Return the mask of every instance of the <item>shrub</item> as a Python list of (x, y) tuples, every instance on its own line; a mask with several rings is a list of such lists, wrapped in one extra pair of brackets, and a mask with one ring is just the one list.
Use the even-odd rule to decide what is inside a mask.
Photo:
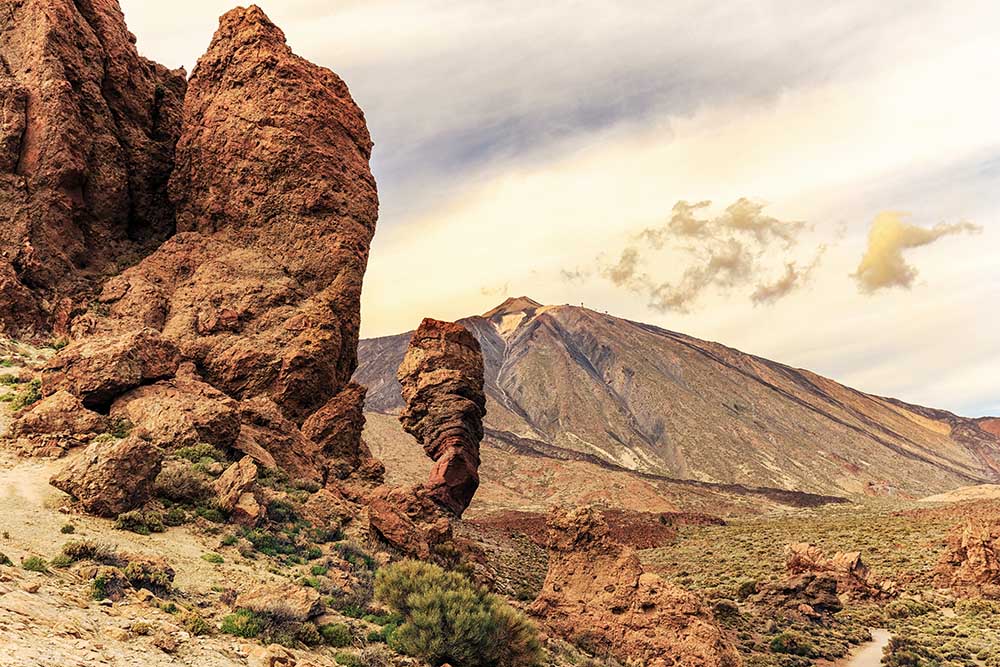
[(13, 563), (8, 556), (0, 551), (0, 566), (13, 566)]
[(142, 535), (148, 535), (153, 532), (164, 532), (165, 528), (162, 513), (154, 511), (133, 510), (128, 512), (118, 515), (115, 525), (115, 529), (130, 531)]
[(893, 637), (883, 651), (883, 666), (888, 667), (939, 667), (942, 663), (942, 656), (910, 639), (897, 637)]
[(209, 479), (189, 464), (166, 466), (159, 474), (154, 483), (154, 491), (157, 496), (179, 503), (195, 505), (214, 495), (214, 490)]
[(805, 657), (816, 657), (816, 651), (815, 647), (808, 637), (799, 633), (791, 631), (784, 631), (773, 637), (770, 643), (770, 647), (772, 652)]
[(344, 560), (348, 562), (357, 569), (375, 570), (375, 561), (363, 548), (351, 542), (341, 542), (336, 545), (336, 550)]
[(30, 556), (29, 558), (23, 559), (21, 565), (24, 570), (43, 573), (48, 572), (48, 564), (46, 560), (38, 556)]
[(12, 401), (12, 407), (15, 412), (33, 404), (42, 398), (41, 391), (41, 382), (37, 378), (29, 382), (24, 388), (19, 391)]
[(884, 611), (889, 618), (896, 619), (903, 619), (916, 617), (925, 615), (936, 609), (933, 605), (926, 602), (910, 599), (898, 599), (890, 602), (885, 606)]
[(224, 633), (244, 638), (255, 638), (259, 636), (264, 629), (266, 622), (259, 616), (250, 610), (242, 609), (223, 618), (220, 630)]
[(403, 617), (403, 622), (390, 637), (390, 646), (401, 653), (439, 664), (446, 662), (471, 667), (527, 667), (541, 664), (542, 652), (536, 629), (521, 613), (456, 572), (447, 572), (436, 565), (415, 561), (404, 561), (384, 568), (377, 575), (374, 594), (378, 600)]
[(110, 566), (104, 566), (99, 568), (92, 581), (90, 587), (90, 596), (96, 600), (110, 599), (115, 600), (119, 600), (124, 596), (130, 585), (121, 571), (114, 567)]
[(117, 417), (112, 420), (110, 427), (107, 432), (116, 438), (121, 439), (126, 438), (131, 432), (134, 426), (131, 421), (123, 417)]
[(182, 525), (188, 522), (188, 515), (181, 507), (171, 507), (163, 516), (163, 523), (167, 526), (174, 527)]
[(191, 610), (187, 610), (180, 618), (180, 625), (191, 634), (197, 636), (206, 635), (211, 633), (213, 628), (198, 612)]
[(216, 553), (205, 553), (200, 557), (204, 560), (210, 563), (216, 564), (220, 564), (224, 562), (224, 557)]
[(73, 534), (75, 531), (75, 526), (72, 524), (66, 524), (61, 527), (60, 532), (63, 534)]
[(350, 630), (346, 625), (340, 624), (325, 624), (318, 629), (324, 643), (336, 648), (342, 648), (348, 646), (352, 643), (352, 636)]
[(223, 463), (227, 462), (227, 458), (224, 452), (212, 445), (207, 443), (199, 443), (199, 444), (178, 449), (175, 453), (178, 457), (185, 459), (193, 463), (199, 463), (206, 459)]
[(73, 562), (88, 560), (107, 565), (119, 565), (121, 560), (114, 548), (108, 545), (84, 539), (67, 542), (62, 546), (61, 554)]
[(157, 594), (165, 594), (171, 592), (174, 572), (169, 566), (153, 560), (135, 560), (128, 563), (124, 570), (124, 574), (134, 588), (145, 588)]

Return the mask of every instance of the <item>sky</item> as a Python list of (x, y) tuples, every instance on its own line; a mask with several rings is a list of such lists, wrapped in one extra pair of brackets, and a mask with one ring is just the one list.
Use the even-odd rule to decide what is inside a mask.
[[(508, 296), (526, 295), (546, 304), (573, 303), (703, 338), (816, 372), (868, 392), (975, 416), (1000, 413), (1000, 112), (1000, 4), (987, 1), (896, 2), (792, 0), (648, 0), (460, 0), (259, 1), (298, 54), (340, 73), (365, 113), (376, 145), (371, 166), (379, 183), (381, 212), (362, 298), (362, 334), (375, 337), (413, 329), (425, 315), (450, 320), (488, 310)], [(141, 53), (168, 66), (192, 68), (230, 2), (120, 0)]]

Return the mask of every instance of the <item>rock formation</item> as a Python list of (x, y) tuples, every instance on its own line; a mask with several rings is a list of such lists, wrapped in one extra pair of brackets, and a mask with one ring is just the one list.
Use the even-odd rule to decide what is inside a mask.
[(457, 516), (461, 516), (470, 503), (479, 484), (480, 444), (483, 437), (483, 420), (486, 411), (485, 407), (483, 358), (477, 339), (463, 325), (426, 318), (413, 335), (406, 355), (397, 373), (406, 405), (399, 418), (405, 429), (419, 441), (427, 454), (435, 463), (425, 487), (430, 498)]
[(109, 425), (106, 417), (86, 409), (78, 398), (66, 391), (59, 391), (37, 402), (22, 413), (10, 425), (7, 435), (13, 442), (13, 448), (27, 455), (36, 456), (59, 457), (69, 450), (87, 443), (95, 436), (107, 430)]
[(17, 337), (47, 336), (49, 331), (64, 332), (70, 317), (86, 307), (86, 298), (101, 279), (138, 259), (174, 231), (174, 214), (167, 198), (167, 183), (180, 130), (182, 102), (186, 87), (184, 71), (170, 71), (139, 56), (116, 0), (0, 0), (0, 248), (0, 331)]
[(483, 392), (483, 360), (479, 345), (474, 336), (460, 324), (428, 319), (424, 320), (412, 338), (409, 349), (397, 373), (407, 405), (400, 418), (404, 428), (420, 442), (424, 450), (435, 462), (427, 483), (409, 488), (379, 487), (368, 500), (370, 524), (380, 536), (402, 552), (426, 560), (439, 545), (452, 539), (452, 520), (460, 517), (471, 501), (479, 484), (479, 445), (483, 435), (482, 419), (485, 414), (485, 396)]
[(123, 440), (95, 441), (75, 460), (54, 476), (51, 480), (52, 485), (74, 497), (87, 512), (100, 516), (112, 517), (140, 506), (149, 498), (154, 481), (161, 468), (163, 452), (150, 442), (133, 435)]
[(948, 539), (948, 549), (942, 558), (938, 571), (941, 583), (961, 591), (973, 591), (993, 597), (1000, 597), (1000, 519), (970, 518), (963, 525), (955, 527)]
[(708, 610), (695, 595), (644, 572), (635, 550), (612, 542), (607, 536), (607, 527), (599, 513), (589, 508), (558, 510), (550, 517), (549, 568), (542, 591), (529, 611), (554, 633), (599, 655), (659, 667), (682, 664), (686, 667), (736, 667), (742, 663), (735, 650)]
[(787, 552), (786, 571), (793, 576), (804, 574), (830, 574), (837, 582), (837, 590), (839, 595), (868, 599), (892, 597), (896, 592), (894, 584), (890, 582), (875, 581), (872, 577), (869, 568), (864, 564), (860, 552), (838, 552), (828, 559), (817, 546), (803, 543), (789, 545)]

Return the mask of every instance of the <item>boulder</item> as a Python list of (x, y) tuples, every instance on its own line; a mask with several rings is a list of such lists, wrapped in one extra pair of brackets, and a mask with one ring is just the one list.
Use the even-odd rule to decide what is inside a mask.
[(321, 597), (319, 592), (312, 588), (293, 585), (260, 585), (238, 594), (234, 604), (235, 609), (246, 609), (279, 621), (303, 622), (319, 614), (322, 610)]
[(121, 440), (96, 441), (50, 479), (50, 483), (79, 501), (85, 511), (99, 516), (112, 517), (140, 506), (150, 497), (153, 483), (161, 468), (163, 451), (151, 443), (137, 436), (133, 435)]
[(985, 594), (991, 597), (1000, 597), (1000, 519), (974, 517), (955, 527), (949, 535), (947, 549), (937, 570), (941, 583), (962, 592)]
[(175, 449), (206, 442), (226, 450), (234, 444), (240, 430), (239, 403), (201, 379), (192, 363), (186, 361), (178, 367), (176, 377), (136, 388), (119, 397), (111, 406), (110, 415), (114, 418), (127, 419), (138, 432), (165, 449)]
[(829, 558), (816, 546), (804, 543), (798, 543), (787, 546), (786, 569), (791, 578), (804, 574), (826, 575), (833, 578), (837, 584), (836, 589), (839, 595), (846, 598), (873, 599), (893, 597), (896, 593), (894, 585), (889, 582), (874, 581), (868, 567), (863, 563), (861, 552), (838, 552)]
[(186, 78), (183, 70), (171, 71), (137, 55), (134, 37), (127, 29), (117, 0), (0, 0), (0, 155), (0, 303), (0, 330), (10, 336), (46, 338), (51, 331), (64, 332), (69, 317), (83, 306), (87, 295), (107, 274), (145, 254), (174, 230), (174, 214), (167, 196), (167, 184), (179, 135)]
[(608, 530), (599, 512), (589, 508), (554, 511), (550, 518), (549, 567), (541, 593), (528, 609), (549, 631), (573, 643), (582, 645), (599, 656), (656, 667), (683, 665), (687, 667), (739, 667), (741, 661), (733, 645), (717, 624), (711, 612), (695, 595), (644, 571), (634, 549), (612, 542), (607, 536)]
[(62, 389), (40, 400), (18, 415), (9, 426), (7, 436), (12, 440), (14, 448), (27, 455), (60, 457), (71, 449), (89, 442), (95, 436), (108, 430), (109, 423), (105, 416), (85, 408), (79, 398)]
[(255, 485), (258, 475), (257, 466), (252, 457), (244, 456), (240, 461), (231, 465), (214, 483), (218, 505), (227, 512), (231, 512), (238, 504), (242, 496), (248, 492)]
[(316, 443), (321, 450), (326, 467), (325, 474), (328, 479), (345, 480), (351, 477), (370, 484), (380, 484), (384, 477), (384, 468), (372, 455), (362, 436), (365, 423), (364, 408), (366, 389), (351, 382), (347, 387), (304, 421), (301, 429), (304, 436)]
[(374, 533), (400, 552), (410, 557), (426, 560), (431, 558), (435, 547), (452, 539), (452, 516), (440, 507), (423, 487), (392, 487), (382, 486), (375, 490), (367, 502), (369, 524)]
[[(258, 460), (267, 467), (277, 466), (296, 479), (318, 485), (323, 483), (324, 462), (318, 445), (303, 435), (297, 425), (283, 415), (278, 405), (264, 396), (243, 401), (240, 406), (242, 423), (237, 448)], [(267, 466), (266, 460), (272, 461), (273, 465)], [(254, 455), (262, 451), (266, 453)]]
[(50, 395), (62, 390), (79, 397), (85, 407), (95, 410), (107, 409), (113, 400), (130, 389), (161, 379), (173, 376), (177, 370), (179, 362), (177, 347), (152, 329), (140, 329), (120, 334), (95, 337), (76, 342), (66, 347), (46, 363), (42, 372), (43, 394)]
[(419, 441), (427, 454), (435, 463), (425, 487), (430, 498), (456, 516), (461, 516), (470, 503), (479, 485), (480, 443), (483, 437), (483, 419), (485, 415), (484, 370), (482, 353), (477, 340), (463, 325), (426, 318), (412, 337), (407, 352), (397, 372), (405, 405), (399, 418), (405, 430)]

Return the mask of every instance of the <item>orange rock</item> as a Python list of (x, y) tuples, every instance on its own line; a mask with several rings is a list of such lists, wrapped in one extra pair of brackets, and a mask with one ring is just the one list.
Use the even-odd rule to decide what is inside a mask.
[(695, 595), (644, 571), (635, 551), (607, 539), (607, 527), (599, 513), (589, 508), (555, 511), (550, 519), (549, 567), (541, 593), (530, 607), (530, 613), (552, 632), (601, 656), (658, 667), (681, 665), (688, 667), (737, 667), (742, 663), (735, 649), (710, 612)]

